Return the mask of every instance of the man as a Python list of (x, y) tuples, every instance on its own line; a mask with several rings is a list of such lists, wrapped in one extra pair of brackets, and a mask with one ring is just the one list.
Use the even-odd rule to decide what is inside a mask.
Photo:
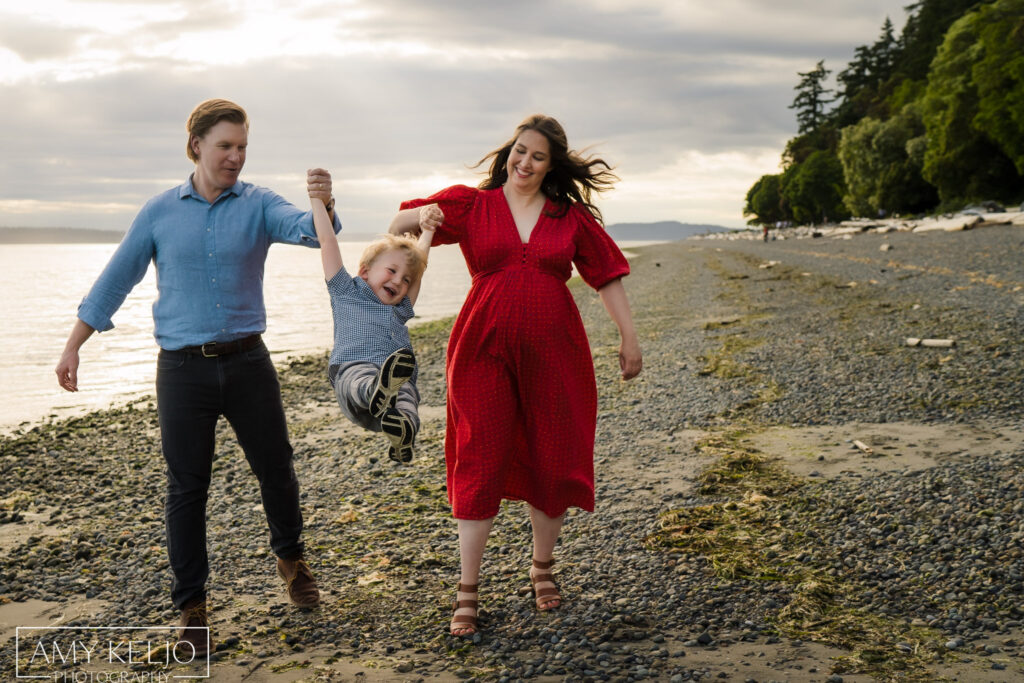
[[(76, 392), (80, 347), (94, 332), (112, 329), (111, 317), (153, 262), (157, 270), (158, 299), (153, 308), (155, 337), (160, 347), (156, 382), (159, 423), (168, 480), (165, 510), (169, 560), (173, 575), (172, 600), (181, 613), (181, 638), (192, 643), (200, 655), (209, 651), (205, 586), (209, 572), (206, 544), (206, 507), (214, 450), (215, 425), (220, 415), (227, 417), (258, 481), (278, 567), (292, 603), (307, 609), (319, 604), (319, 594), (314, 577), (303, 558), (302, 527), (298, 488), (277, 375), (260, 335), (267, 327), (261, 280), (268, 249), (273, 241), (318, 247), (311, 212), (303, 212), (273, 192), (239, 180), (247, 149), (248, 118), (242, 107), (219, 98), (200, 103), (188, 118), (187, 153), (196, 171), (182, 184), (147, 201), (106, 267), (78, 309), (78, 316), (56, 369), (60, 387)], [(333, 211), (330, 173), (314, 168), (307, 176), (309, 196), (323, 199), (336, 232), (342, 228)]]

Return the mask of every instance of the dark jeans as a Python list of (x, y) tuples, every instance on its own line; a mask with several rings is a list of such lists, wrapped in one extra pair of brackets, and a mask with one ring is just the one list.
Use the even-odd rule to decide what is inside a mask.
[(189, 600), (204, 598), (209, 571), (206, 542), (206, 509), (215, 444), (215, 426), (220, 415), (225, 416), (233, 428), (247, 460), (259, 482), (262, 501), (270, 529), (272, 547), (276, 555), (289, 560), (302, 554), (302, 518), (299, 506), (299, 493), (277, 375), (266, 348), (262, 343), (251, 350), (212, 358), (180, 351), (159, 351), (156, 385), (163, 454), (167, 465), (166, 525), (169, 561), (173, 573), (172, 600), (180, 610)]

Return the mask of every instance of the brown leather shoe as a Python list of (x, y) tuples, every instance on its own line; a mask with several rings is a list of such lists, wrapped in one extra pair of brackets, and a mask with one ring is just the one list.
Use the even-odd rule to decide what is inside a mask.
[(316, 582), (308, 565), (301, 556), (295, 559), (289, 560), (278, 558), (277, 565), (278, 574), (286, 583), (287, 592), (292, 603), (299, 607), (308, 609), (317, 607), (320, 601), (320, 597)]
[(181, 612), (178, 634), (179, 642), (189, 642), (195, 649), (195, 654), (197, 659), (208, 655), (212, 648), (207, 611), (207, 606), (205, 600), (194, 600), (187, 602)]

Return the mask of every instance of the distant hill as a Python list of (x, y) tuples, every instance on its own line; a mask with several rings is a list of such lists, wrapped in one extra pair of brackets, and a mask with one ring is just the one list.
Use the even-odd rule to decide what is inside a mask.
[(650, 223), (618, 223), (606, 226), (607, 231), (615, 240), (648, 240), (673, 241), (687, 238), (696, 235), (721, 232), (730, 232), (729, 228), (717, 225), (689, 224), (676, 221), (661, 221)]
[(0, 244), (42, 244), (65, 243), (119, 243), (124, 236), (123, 232), (111, 230), (78, 229), (70, 228), (0, 228)]

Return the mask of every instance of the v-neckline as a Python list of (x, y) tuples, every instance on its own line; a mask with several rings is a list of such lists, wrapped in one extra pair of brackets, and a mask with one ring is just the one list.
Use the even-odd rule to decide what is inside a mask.
[(501, 196), (501, 200), (505, 208), (517, 241), (524, 247), (528, 246), (532, 240), (533, 235), (541, 224), (548, 206), (548, 199), (544, 197), (543, 205), (537, 219), (532, 227), (526, 240), (523, 240), (507, 197), (504, 192), (504, 188), (499, 186), (498, 190)]

